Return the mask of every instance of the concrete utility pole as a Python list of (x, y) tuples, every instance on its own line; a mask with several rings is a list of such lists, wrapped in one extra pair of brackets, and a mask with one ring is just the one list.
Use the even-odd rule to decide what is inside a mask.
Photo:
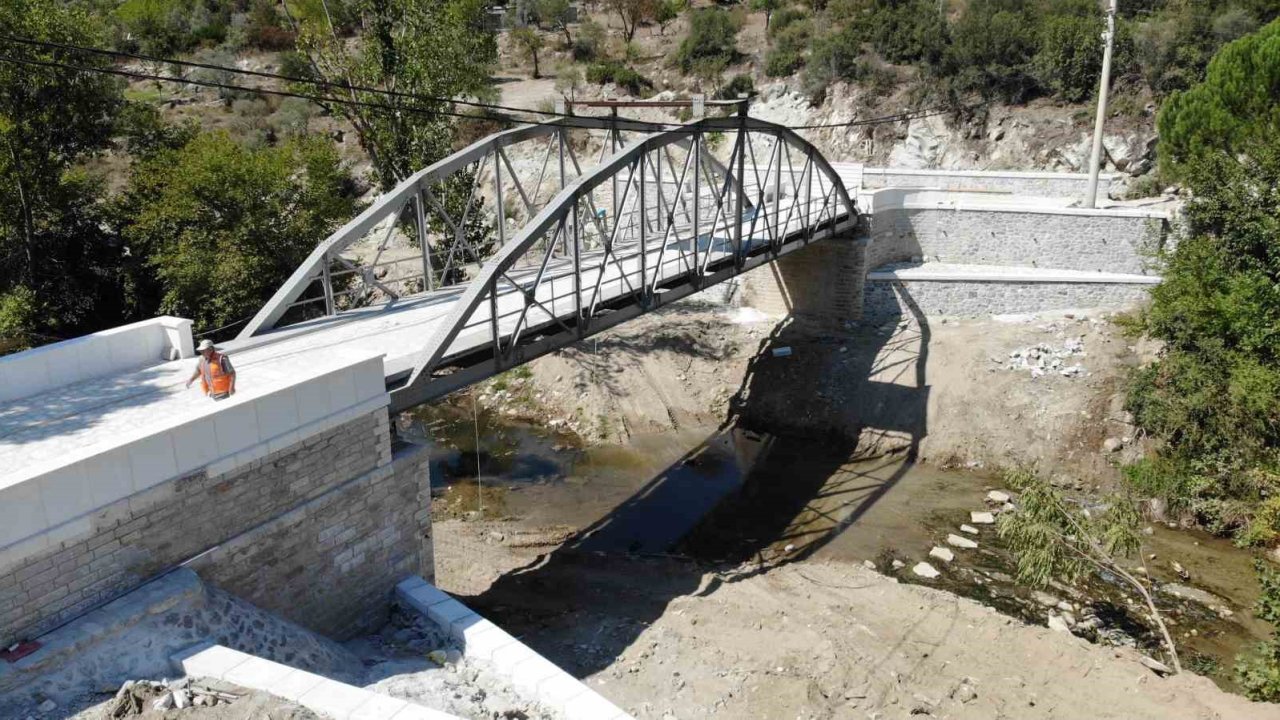
[(1115, 17), (1117, 10), (1117, 0), (1110, 0), (1107, 12), (1107, 29), (1104, 37), (1105, 43), (1097, 106), (1097, 110), (1090, 162), (1087, 196), (1087, 206), (1091, 208), (1096, 207), (1097, 189), (1103, 143), (1103, 128), (1107, 105), (1108, 90), (1115, 29)]

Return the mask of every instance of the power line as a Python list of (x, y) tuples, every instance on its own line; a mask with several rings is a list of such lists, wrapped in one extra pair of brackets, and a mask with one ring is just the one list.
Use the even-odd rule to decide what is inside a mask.
[(323, 88), (332, 88), (416, 100), (460, 105), (490, 110), (525, 113), (557, 117), (573, 117), (567, 113), (432, 96), (317, 79), (300, 77), (200, 62), (174, 59), (100, 48), (47, 41), (0, 34), (0, 40), (33, 46), (96, 54), (108, 57), (122, 58), (223, 72), (311, 85)]
[[(393, 97), (467, 106), (494, 111), (515, 112), (562, 118), (577, 117), (567, 113), (439, 97), (265, 72), (220, 65), (160, 57), (0, 34), (0, 40), (35, 46), (98, 54), (109, 57), (115, 57), (204, 69), (276, 80), (309, 84), (319, 87), (377, 94)], [(116, 70), (114, 74), (164, 81), (295, 97), (317, 101), (395, 110), (407, 109), (414, 112), (437, 114), (465, 119), (504, 119), (510, 122), (532, 124), (515, 118), (480, 118), (476, 116), (426, 108), (409, 108), (327, 96), (319, 96), (189, 79), (160, 76)], [(947, 108), (935, 107), (860, 120), (787, 126), (791, 130), (832, 129), (907, 121), (947, 113)], [(84, 71), (105, 71), (101, 68), (73, 66)], [(651, 123), (668, 127), (678, 127), (674, 124)], [(16, 63), (23, 61), (0, 57)]]

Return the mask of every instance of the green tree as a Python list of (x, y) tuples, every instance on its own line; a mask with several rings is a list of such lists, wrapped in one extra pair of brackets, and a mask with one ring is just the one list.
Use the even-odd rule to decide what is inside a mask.
[(1053, 485), (1029, 469), (1015, 469), (1004, 473), (1004, 481), (1019, 494), (1016, 511), (1001, 513), (998, 522), (998, 533), (1017, 556), (1017, 573), (1019, 581), (1043, 587), (1056, 578), (1073, 583), (1087, 572), (1104, 572), (1122, 579), (1140, 595), (1159, 631), (1176, 672), (1182, 672), (1175, 645), (1148, 588), (1120, 562), (1121, 558), (1131, 556), (1141, 550), (1137, 528), (1141, 517), (1133, 502), (1124, 497), (1111, 497), (1106, 510), (1100, 513), (1089, 513), (1071, 506)]
[(449, 118), (429, 113), (453, 108), (449, 99), (486, 93), (491, 68), (497, 57), (496, 40), (483, 27), (486, 3), (482, 0), (350, 0), (346, 6), (364, 18), (356, 45), (342, 40), (336, 28), (323, 21), (303, 24), (298, 43), (319, 78), (338, 84), (394, 90), (418, 97), (392, 96), (348, 90), (339, 93), (346, 99), (391, 106), (395, 109), (332, 104), (329, 109), (351, 123), (371, 161), (384, 190), (446, 155), (451, 148), (452, 124)]
[(180, 148), (164, 149), (136, 165), (115, 207), (121, 236), (146, 259), (141, 291), (154, 294), (144, 301), (164, 311), (193, 319), (198, 328), (210, 329), (229, 324), (255, 313), (317, 244), (356, 212), (352, 178), (332, 145), (319, 139), (296, 139), (278, 147), (248, 149), (223, 132), (201, 134)]
[(714, 66), (722, 70), (737, 57), (736, 45), (740, 24), (730, 12), (714, 7), (706, 7), (691, 11), (689, 32), (682, 41), (675, 54), (675, 63), (686, 73), (694, 73), (696, 65), (706, 68)]
[(565, 47), (573, 47), (573, 39), (569, 25), (569, 19), (573, 13), (573, 7), (569, 0), (539, 0), (536, 7), (539, 23), (549, 26), (553, 29), (563, 32), (565, 39)]
[[(106, 75), (8, 62), (0, 64), (0, 301), (5, 307), (5, 331), (62, 335), (96, 328), (119, 319), (121, 294), (117, 285), (121, 251), (103, 231), (100, 213), (101, 182), (81, 170), (82, 163), (109, 147), (117, 113), (123, 104), (120, 82)], [(81, 5), (53, 0), (10, 0), (0, 5), (0, 33), (76, 45), (102, 45), (104, 24), (87, 13)], [(8, 57), (36, 62), (65, 61), (65, 55), (46, 49), (14, 44), (4, 50)], [(88, 56), (77, 58), (75, 63), (96, 66), (109, 61)]]
[(606, 6), (616, 14), (621, 22), (625, 41), (629, 43), (633, 40), (639, 26), (644, 23), (653, 21), (657, 15), (660, 4), (660, 0), (605, 0)]
[(1274, 542), (1280, 529), (1280, 239), (1280, 143), (1272, 141), (1236, 158), (1207, 143), (1181, 164), (1181, 174), (1193, 197), (1184, 209), (1184, 229), (1174, 249), (1164, 257), (1163, 282), (1154, 289), (1145, 324), (1147, 332), (1164, 343), (1165, 351), (1159, 360), (1135, 373), (1126, 401), (1140, 427), (1159, 442), (1159, 457), (1128, 469), (1127, 476), (1138, 490), (1166, 499), (1171, 509), (1196, 518), (1218, 532), (1235, 532), (1241, 544)]
[(1037, 47), (1035, 18), (1024, 0), (972, 0), (951, 28), (951, 43), (948, 47), (942, 72), (956, 83), (956, 89), (962, 92), (973, 92), (1015, 103), (1024, 101), (1035, 95), (1036, 83), (1032, 73), (1032, 60)]
[(660, 0), (654, 15), (654, 20), (659, 26), (660, 34), (665, 35), (667, 27), (679, 17), (688, 7), (688, 0)]
[(1158, 153), (1163, 169), (1172, 177), (1183, 175), (1186, 164), (1193, 159), (1213, 152), (1233, 156), (1250, 152), (1261, 144), (1274, 145), (1280, 137), (1280, 19), (1257, 32), (1226, 45), (1211, 61), (1204, 81), (1190, 90), (1173, 94), (1162, 107), (1157, 122), (1160, 138)]
[(771, 28), (771, 23), (774, 12), (782, 8), (786, 4), (786, 0), (750, 0), (750, 8), (756, 11), (763, 12), (765, 16), (765, 22), (766, 38), (772, 37), (767, 33)]
[(1040, 83), (1066, 101), (1075, 103), (1084, 101), (1094, 94), (1098, 85), (1103, 50), (1101, 37), (1102, 19), (1096, 12), (1091, 15), (1058, 15), (1047, 18), (1040, 30), (1039, 47), (1034, 58), (1035, 71)]
[(517, 50), (532, 63), (532, 77), (536, 79), (540, 77), (539, 53), (544, 47), (543, 37), (531, 27), (526, 26), (514, 29), (510, 33), (510, 37)]

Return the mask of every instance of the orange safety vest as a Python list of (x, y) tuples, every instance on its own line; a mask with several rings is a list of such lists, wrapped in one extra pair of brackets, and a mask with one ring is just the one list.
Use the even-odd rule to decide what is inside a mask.
[(206, 395), (211, 395), (216, 398), (227, 396), (230, 391), (233, 370), (228, 359), (223, 354), (215, 353), (208, 362), (202, 357), (200, 361), (201, 377), (201, 385)]

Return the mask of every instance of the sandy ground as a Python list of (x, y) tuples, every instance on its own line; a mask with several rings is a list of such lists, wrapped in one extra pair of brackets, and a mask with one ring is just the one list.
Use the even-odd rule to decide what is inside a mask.
[[(1108, 436), (1132, 445), (1134, 432), (1123, 409), (1122, 393), (1125, 373), (1151, 351), (1122, 333), (1107, 314), (1084, 310), (997, 319), (907, 319), (897, 325), (855, 327), (843, 335), (815, 335), (747, 308), (733, 309), (695, 299), (637, 319), (587, 342), (530, 363), (535, 394), (525, 412), (534, 418), (570, 426), (594, 441), (620, 441), (634, 435), (738, 421), (776, 433), (814, 437), (829, 436), (853, 444), (868, 457), (895, 451), (912, 452), (914, 459), (943, 466), (996, 467), (1030, 462), (1072, 484), (1080, 478), (1112, 479), (1115, 461), (1135, 451), (1128, 448), (1108, 457), (1099, 451)], [(1010, 354), (1040, 347), (1046, 363), (1043, 375)], [(508, 397), (489, 395), (496, 407), (507, 403)], [(1080, 368), (1078, 377), (1061, 374), (1070, 367)], [(779, 357), (773, 353), (785, 347), (791, 354)]]
[(562, 548), (512, 547), (491, 541), (496, 529), (518, 538), (510, 524), (449, 521), (436, 527), (438, 582), (467, 602), (640, 718), (903, 718), (914, 715), (955, 718), (1280, 718), (1279, 706), (1252, 704), (1193, 674), (1163, 679), (1141, 666), (1134, 651), (1094, 646), (1072, 636), (1024, 624), (971, 601), (930, 588), (903, 584), (860, 566), (812, 561), (791, 563), (760, 572), (751, 566), (718, 570), (671, 558), (604, 556)]

